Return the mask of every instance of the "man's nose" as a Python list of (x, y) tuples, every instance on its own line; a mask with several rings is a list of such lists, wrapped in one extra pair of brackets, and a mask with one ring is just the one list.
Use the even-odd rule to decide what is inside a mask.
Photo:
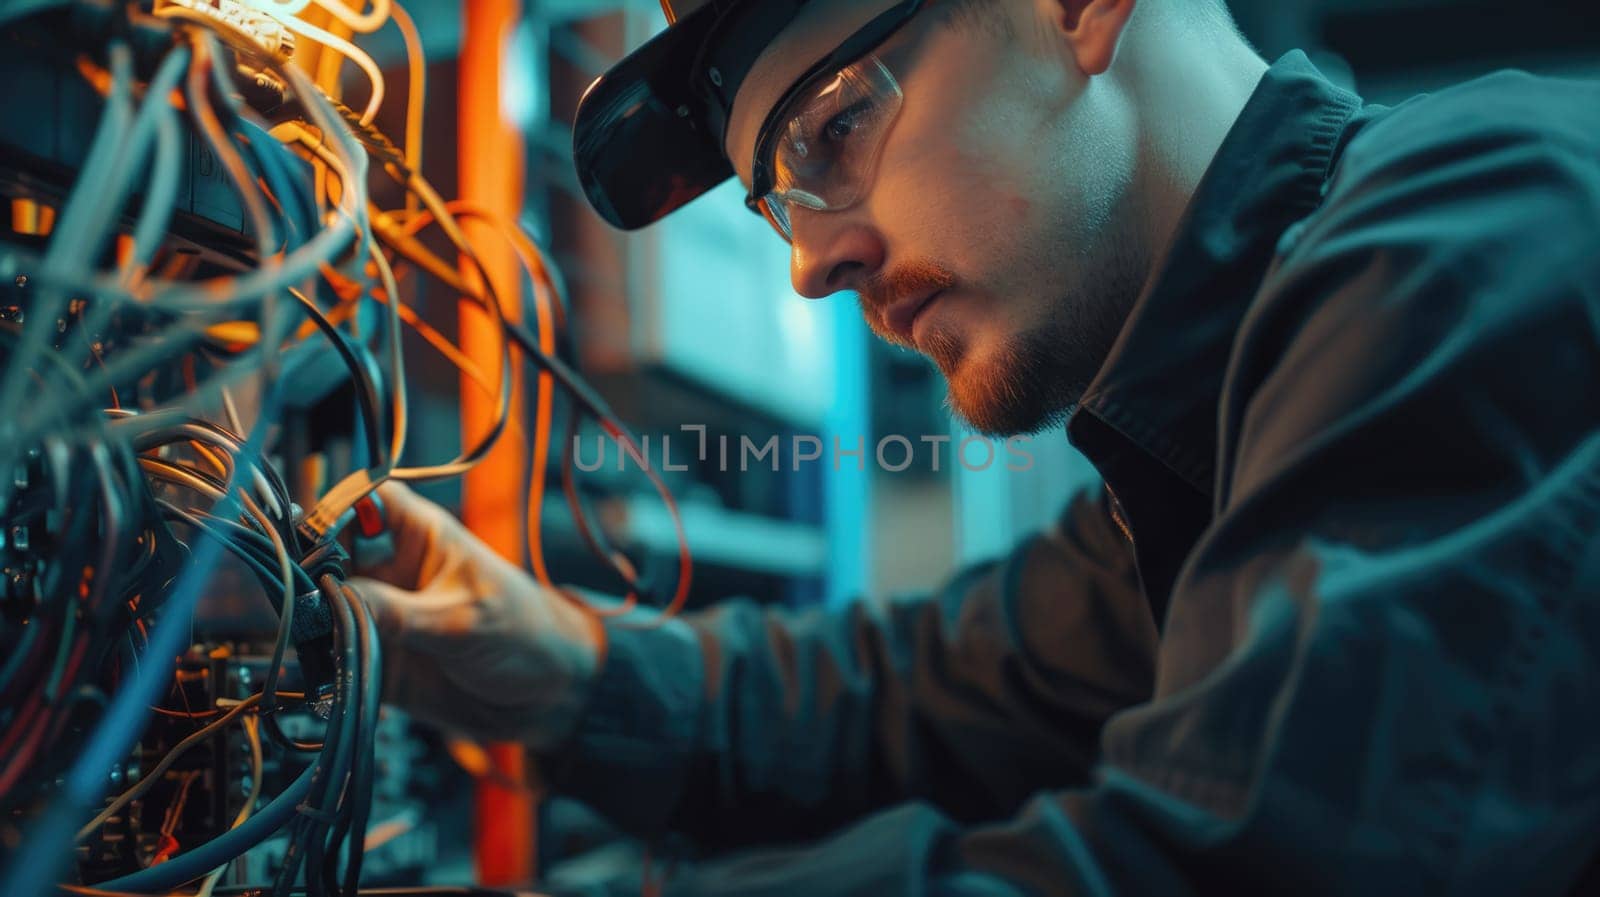
[(792, 220), (791, 277), (795, 291), (808, 298), (819, 299), (842, 291), (858, 289), (861, 282), (878, 272), (884, 264), (886, 253), (882, 237), (856, 210), (848, 212), (823, 212), (800, 208), (794, 210)]

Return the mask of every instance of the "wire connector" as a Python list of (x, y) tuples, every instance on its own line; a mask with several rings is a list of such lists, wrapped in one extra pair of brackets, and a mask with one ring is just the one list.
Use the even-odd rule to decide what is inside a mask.
[(232, 0), (156, 0), (154, 10), (158, 16), (163, 8), (178, 7), (215, 20), (252, 41), (257, 49), (265, 52), (281, 62), (290, 61), (296, 49), (296, 35), (277, 18), (250, 5)]

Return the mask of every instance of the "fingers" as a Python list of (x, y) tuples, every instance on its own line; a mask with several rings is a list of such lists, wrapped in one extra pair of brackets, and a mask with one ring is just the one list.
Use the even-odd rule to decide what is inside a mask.
[(386, 536), (393, 542), (389, 558), (381, 563), (358, 566), (358, 573), (407, 589), (420, 589), (430, 583), (451, 557), (470, 536), (455, 518), (441, 507), (417, 494), (403, 484), (391, 481), (378, 486), (376, 494), (382, 505)]
[(493, 635), (493, 631), (483, 632), (485, 621), (483, 596), (472, 594), (449, 582), (425, 591), (413, 591), (371, 578), (353, 577), (348, 583), (366, 602), (373, 612), (379, 635), (386, 648), (392, 646), (425, 653), (437, 653), (445, 646), (479, 635)]

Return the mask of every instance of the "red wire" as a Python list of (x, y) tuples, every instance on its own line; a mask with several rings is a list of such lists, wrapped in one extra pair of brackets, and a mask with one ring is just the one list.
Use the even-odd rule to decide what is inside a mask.
[[(62, 714), (53, 720), (48, 719), (49, 711), (39, 694), (34, 694), (0, 741), (0, 756), (8, 757), (4, 771), (0, 776), (0, 795), (7, 794), (33, 762), (34, 755), (48, 734), (53, 741), (67, 722), (68, 714)], [(68, 691), (87, 651), (89, 639), (86, 633), (78, 638), (64, 668), (62, 680)], [(21, 746), (14, 744), (20, 734), (23, 738)]]
[[(0, 796), (7, 795), (30, 764), (31, 758), (45, 732), (45, 725), (35, 725), (35, 717), (40, 709), (41, 700), (37, 694), (31, 697), (25, 708), (18, 716), (0, 744), (0, 755), (9, 757), (4, 770), (0, 775)], [(26, 740), (18, 747), (14, 741), (20, 736)]]

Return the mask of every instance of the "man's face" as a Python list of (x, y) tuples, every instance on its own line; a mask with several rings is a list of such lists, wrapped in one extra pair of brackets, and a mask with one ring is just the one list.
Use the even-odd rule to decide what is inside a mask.
[[(1031, 432), (1057, 422), (1104, 361), (1149, 265), (1129, 188), (1136, 151), (1135, 128), (1114, 86), (1090, 83), (1036, 21), (1033, 0), (1009, 0), (996, 6), (1009, 28), (948, 21), (935, 0), (878, 50), (905, 93), (903, 107), (889, 132), (875, 174), (859, 204), (836, 212), (793, 208), (792, 278), (797, 292), (816, 299), (843, 290), (858, 291), (865, 320), (880, 337), (929, 356), (947, 379), (951, 409), (980, 431), (996, 434)], [(771, 108), (803, 72), (891, 4), (886, 0), (816, 0), (762, 57), (738, 93), (726, 147), (742, 181), (749, 187), (757, 133)]]

